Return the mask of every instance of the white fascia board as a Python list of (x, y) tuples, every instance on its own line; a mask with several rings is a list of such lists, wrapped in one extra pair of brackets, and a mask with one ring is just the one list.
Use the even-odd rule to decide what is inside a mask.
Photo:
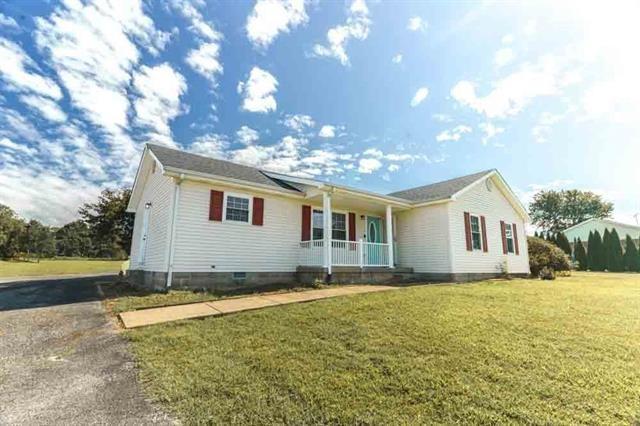
[(137, 204), (131, 205), (134, 200), (136, 192), (136, 185), (138, 185), (140, 178), (140, 174), (142, 170), (143, 160), (144, 162), (145, 155), (149, 150), (147, 146), (145, 145), (141, 156), (132, 187), (131, 195), (127, 206), (125, 211), (131, 213), (135, 213)]

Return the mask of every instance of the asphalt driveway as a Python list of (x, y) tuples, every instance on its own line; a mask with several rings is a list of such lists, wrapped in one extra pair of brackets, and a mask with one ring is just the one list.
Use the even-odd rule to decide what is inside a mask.
[(0, 425), (27, 425), (148, 424), (172, 424), (171, 419), (145, 398), (136, 379), (136, 374), (127, 341), (119, 335), (103, 309), (96, 281), (108, 279), (103, 276), (98, 278), (68, 278), (0, 284)]

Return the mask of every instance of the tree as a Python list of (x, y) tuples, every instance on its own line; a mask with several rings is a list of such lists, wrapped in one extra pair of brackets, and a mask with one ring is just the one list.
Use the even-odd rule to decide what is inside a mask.
[(611, 258), (610, 252), (611, 244), (610, 244), (611, 236), (607, 227), (603, 234), (602, 242), (603, 248), (604, 257), (603, 255), (604, 265), (604, 270), (610, 270), (610, 266)]
[(640, 256), (637, 248), (631, 236), (630, 237), (627, 233), (626, 238), (626, 244), (623, 260), (624, 265), (624, 269), (631, 272), (640, 272)]
[(589, 234), (587, 246), (587, 261), (588, 269), (590, 270), (594, 270), (595, 262), (594, 256), (595, 252), (595, 246), (594, 235), (592, 231), (590, 231)]
[(20, 251), (20, 238), (25, 226), (25, 222), (17, 216), (13, 210), (7, 206), (0, 204), (0, 258), (11, 258), (17, 256)]
[(26, 252), (28, 257), (34, 256), (38, 259), (45, 257), (52, 257), (56, 255), (54, 235), (50, 228), (36, 220), (32, 220), (24, 227), (24, 231), (21, 235), (21, 249)]
[(567, 255), (571, 256), (572, 254), (571, 244), (567, 238), (564, 234), (564, 233), (561, 232), (557, 234), (556, 241), (557, 246), (564, 251)]
[(621, 244), (621, 240), (615, 228), (613, 228), (611, 232), (609, 242), (609, 246), (607, 250), (608, 254), (608, 270), (612, 272), (622, 272), (624, 268), (623, 256)]
[(602, 241), (599, 231), (596, 230), (593, 235), (593, 246), (591, 250), (593, 251), (592, 259), (593, 263), (590, 267), (591, 270), (598, 271), (605, 271), (605, 263), (606, 263), (604, 247)]
[(101, 194), (97, 203), (87, 203), (79, 209), (79, 213), (89, 227), (91, 237), (94, 242), (97, 256), (125, 258), (130, 253), (130, 249), (133, 227), (133, 216), (125, 211), (131, 194), (129, 189), (114, 190), (106, 189)]
[(59, 256), (78, 257), (88, 257), (92, 255), (93, 247), (89, 228), (86, 223), (78, 219), (77, 221), (71, 222), (63, 226), (56, 231), (56, 251)]
[(575, 259), (578, 263), (578, 270), (584, 271), (588, 269), (588, 260), (586, 252), (583, 243), (579, 237), (574, 245)]
[(606, 218), (611, 216), (613, 212), (613, 204), (609, 202), (604, 201), (601, 196), (589, 191), (571, 190), (564, 190), (560, 191), (550, 190), (548, 191), (541, 191), (534, 195), (534, 199), (529, 208), (530, 215), (532, 219), (532, 223), (546, 231), (559, 232), (588, 219), (595, 218)]

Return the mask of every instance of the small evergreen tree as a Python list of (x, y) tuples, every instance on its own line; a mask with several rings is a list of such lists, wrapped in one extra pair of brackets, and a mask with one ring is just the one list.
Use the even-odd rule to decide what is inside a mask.
[(596, 230), (593, 235), (593, 245), (592, 252), (593, 250), (592, 258), (593, 264), (589, 269), (596, 271), (604, 271), (606, 263), (606, 255), (600, 233)]
[(574, 245), (575, 259), (578, 263), (578, 270), (584, 271), (588, 269), (588, 259), (583, 243), (579, 237)]
[(566, 236), (565, 237), (564, 233), (560, 233), (558, 234), (557, 235), (556, 242), (559, 248), (563, 250), (566, 254), (570, 256), (572, 255), (572, 251), (570, 243)]
[(603, 250), (604, 254), (603, 258), (604, 262), (604, 269), (606, 270), (610, 270), (610, 264), (611, 260), (610, 251), (611, 244), (610, 243), (610, 233), (608, 229), (609, 228), (605, 228), (604, 235), (603, 233), (602, 240)]
[(594, 251), (594, 236), (592, 231), (590, 231), (587, 243), (587, 261), (588, 269), (593, 270), (594, 261), (593, 257)]
[(640, 272), (640, 256), (637, 248), (631, 236), (627, 234), (626, 238), (625, 251), (623, 259), (624, 265), (624, 269), (630, 272)]
[(624, 268), (623, 256), (621, 244), (621, 240), (615, 228), (613, 228), (610, 234), (608, 253), (608, 267), (609, 271), (614, 272), (622, 272)]

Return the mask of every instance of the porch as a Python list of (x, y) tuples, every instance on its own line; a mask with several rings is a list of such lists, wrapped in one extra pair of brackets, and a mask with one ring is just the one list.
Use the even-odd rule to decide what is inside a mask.
[(306, 192), (309, 204), (302, 207), (302, 237), (298, 245), (298, 265), (302, 268), (322, 270), (331, 275), (334, 268), (359, 268), (360, 272), (367, 268), (384, 269), (388, 270), (396, 268), (395, 223), (395, 212), (408, 208), (404, 200), (333, 186), (328, 186)]

